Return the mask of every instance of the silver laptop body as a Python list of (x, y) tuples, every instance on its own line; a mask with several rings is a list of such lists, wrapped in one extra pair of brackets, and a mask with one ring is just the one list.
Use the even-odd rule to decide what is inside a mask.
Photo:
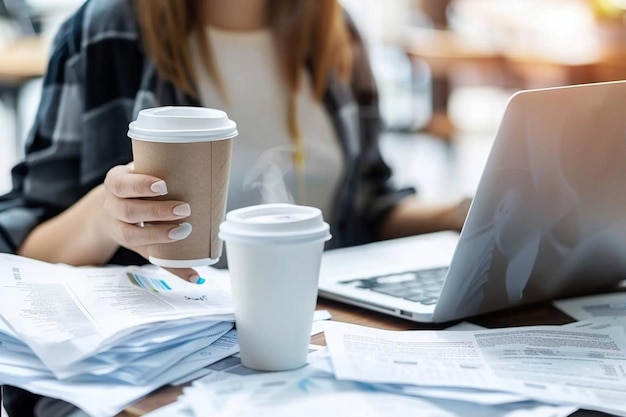
[(626, 81), (619, 81), (516, 92), (510, 99), (482, 175), (462, 233), (442, 232), (329, 251), (324, 254), (320, 276), (319, 292), (320, 296), (419, 322), (445, 322), (527, 303), (588, 293), (613, 285), (626, 277)]

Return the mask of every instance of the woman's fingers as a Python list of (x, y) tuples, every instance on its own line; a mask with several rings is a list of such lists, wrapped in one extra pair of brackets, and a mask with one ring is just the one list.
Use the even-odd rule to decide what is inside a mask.
[(183, 222), (179, 224), (147, 224), (144, 226), (118, 221), (113, 224), (111, 232), (115, 235), (117, 242), (126, 247), (136, 247), (158, 243), (167, 243), (185, 239), (192, 232), (192, 228), (191, 224)]
[(203, 284), (205, 281), (203, 277), (202, 279), (195, 270), (191, 268), (162, 268), (169, 272), (189, 282), (196, 284)]
[[(108, 219), (106, 231), (119, 245), (133, 250), (147, 258), (147, 245), (173, 242), (187, 238), (193, 230), (191, 224), (183, 221), (192, 213), (189, 204), (179, 201), (162, 201), (148, 198), (167, 195), (167, 187), (164, 181), (159, 178), (153, 176), (135, 173), (133, 163), (114, 167), (108, 172), (104, 182), (105, 196), (103, 207)], [(190, 268), (164, 268), (173, 274), (189, 282), (200, 284), (205, 283), (195, 270)]]
[(190, 206), (184, 202), (174, 201), (140, 200), (141, 198), (161, 196), (167, 194), (167, 188), (164, 181), (153, 176), (134, 173), (132, 164), (113, 167), (107, 174), (105, 181), (105, 187), (108, 196), (105, 200), (105, 209), (114, 219), (124, 222), (131, 223), (167, 221), (174, 221), (182, 219), (191, 214)]
[(148, 175), (134, 173), (131, 165), (123, 165), (115, 167), (108, 171), (107, 175), (104, 182), (106, 189), (112, 194), (119, 198), (133, 198), (163, 196), (167, 194), (167, 187), (164, 181), (156, 177)]
[(105, 201), (106, 209), (109, 213), (112, 213), (113, 217), (121, 221), (129, 223), (169, 221), (175, 221), (187, 217), (192, 213), (189, 204), (178, 201), (165, 201), (112, 198)]

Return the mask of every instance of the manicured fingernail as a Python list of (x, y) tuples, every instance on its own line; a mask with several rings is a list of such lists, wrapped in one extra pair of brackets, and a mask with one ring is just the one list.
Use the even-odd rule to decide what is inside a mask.
[(170, 231), (168, 235), (169, 238), (175, 240), (180, 240), (184, 239), (189, 236), (192, 230), (192, 228), (191, 224), (187, 223), (181, 223), (180, 225), (176, 227), (171, 230)]
[(178, 216), (189, 216), (191, 213), (190, 205), (188, 204), (181, 204), (176, 206), (175, 206), (173, 210), (173, 213)]
[(189, 277), (189, 281), (196, 284), (201, 285), (205, 283), (205, 279), (197, 275), (193, 275)]
[(152, 191), (159, 194), (160, 195), (165, 195), (168, 193), (166, 183), (162, 180), (155, 182), (150, 186), (151, 191)]

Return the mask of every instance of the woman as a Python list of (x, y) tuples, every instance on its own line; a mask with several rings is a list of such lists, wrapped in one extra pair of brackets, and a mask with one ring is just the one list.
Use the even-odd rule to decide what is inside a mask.
[[(391, 173), (380, 156), (377, 140), (381, 126), (375, 87), (361, 40), (342, 12), (336, 0), (135, 0), (88, 0), (62, 27), (56, 37), (44, 85), (41, 103), (27, 145), (26, 158), (13, 169), (14, 190), (0, 200), (0, 250), (47, 261), (79, 265), (129, 264), (146, 263), (146, 244), (173, 241), (187, 236), (171, 226), (137, 227), (138, 222), (183, 220), (194, 209), (182, 201), (152, 201), (144, 198), (167, 194), (167, 185), (161, 179), (133, 173), (128, 125), (142, 108), (166, 105), (200, 105), (225, 109), (238, 124), (240, 134), (234, 143), (228, 209), (277, 199), (264, 192), (269, 173), (278, 173), (285, 192), (280, 198), (320, 207), (332, 228), (334, 246), (346, 246), (374, 240), (446, 229), (461, 229), (468, 204), (428, 207), (419, 204), (411, 190), (394, 190), (388, 183)], [(199, 279), (193, 269), (173, 271), (193, 283)], [(8, 411), (16, 403), (5, 396)]]
[[(409, 190), (393, 190), (388, 183), (390, 172), (380, 155), (377, 142), (380, 126), (375, 87), (361, 41), (334, 0), (213, 0), (209, 1), (93, 0), (86, 2), (61, 29), (55, 41), (38, 114), (28, 142), (26, 159), (13, 170), (15, 189), (3, 198), (0, 216), (1, 250), (43, 260), (78, 265), (145, 263), (145, 248), (148, 243), (170, 242), (187, 236), (169, 226), (139, 228), (137, 222), (182, 220), (194, 209), (181, 201), (155, 202), (142, 199), (167, 193), (167, 185), (161, 179), (132, 173), (130, 142), (126, 135), (127, 126), (140, 109), (162, 105), (201, 105), (225, 109), (239, 125), (240, 135), (235, 142), (228, 210), (262, 202), (256, 187), (267, 172), (287, 172), (285, 182), (298, 203), (319, 206), (332, 227), (333, 246), (346, 246), (379, 239), (461, 227), (468, 205), (429, 207), (420, 205)], [(193, 282), (199, 278), (192, 269), (175, 271), (178, 275)]]

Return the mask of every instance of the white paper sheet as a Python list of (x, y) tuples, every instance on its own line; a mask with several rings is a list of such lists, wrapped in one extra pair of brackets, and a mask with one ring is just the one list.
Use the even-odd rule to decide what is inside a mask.
[(586, 320), (570, 323), (563, 326), (568, 327), (580, 329), (584, 329), (599, 330), (611, 327), (620, 327), (626, 332), (626, 316), (623, 317), (619, 316), (607, 316), (603, 317), (598, 317)]
[(147, 325), (153, 330), (157, 323), (190, 318), (208, 318), (215, 321), (234, 320), (231, 297), (221, 289), (211, 284), (211, 279), (204, 285), (190, 284), (154, 266), (138, 267), (76, 268), (63, 265), (53, 265), (8, 254), (0, 254), (0, 314), (18, 338), (28, 345), (51, 370), (60, 376), (69, 370), (73, 364), (106, 349)]
[[(285, 417), (289, 416), (310, 417), (324, 415), (355, 417), (378, 417), (415, 415), (419, 409), (419, 416), (434, 417), (565, 417), (575, 411), (576, 407), (557, 407), (531, 402), (493, 406), (488, 406), (458, 401), (439, 400), (400, 395), (381, 389), (376, 385), (337, 380), (330, 374), (319, 371), (316, 367), (308, 366), (295, 371), (259, 374), (233, 379), (194, 383), (192, 387), (185, 389), (179, 403), (187, 406), (175, 408), (178, 416), (193, 417), (216, 416), (232, 416), (243, 417), (260, 416)], [(323, 360), (323, 355), (309, 357), (309, 363), (316, 364), (316, 360)]]
[(612, 327), (601, 330), (592, 330), (553, 326), (543, 326), (475, 331), (415, 331), (395, 332), (333, 322), (327, 325), (325, 334), (337, 378), (359, 381), (506, 390), (540, 400), (626, 415), (626, 336), (621, 327)]
[(238, 352), (236, 333), (231, 330), (235, 321), (230, 294), (225, 289), (228, 285), (227, 272), (201, 268), (207, 283), (202, 285), (188, 283), (155, 266), (133, 267), (77, 268), (64, 265), (55, 265), (7, 254), (0, 254), (0, 360), (0, 384), (14, 385), (35, 393), (65, 400), (97, 417), (114, 415), (153, 390), (198, 370), (214, 362)]
[[(468, 388), (442, 387), (430, 387), (410, 385), (392, 384), (374, 384), (378, 390), (400, 394), (433, 398), (438, 399), (469, 402), (481, 405), (502, 405), (520, 402), (530, 401), (529, 397), (518, 394), (507, 392)], [(334, 374), (330, 356), (327, 349), (322, 353), (324, 356), (309, 365), (313, 368), (321, 372)]]
[(576, 320), (584, 320), (594, 318), (611, 316), (626, 317), (626, 291), (620, 293), (616, 293), (601, 295), (589, 296), (560, 300), (553, 301), (553, 305)]
[[(233, 330), (222, 337), (219, 341), (187, 357), (181, 357), (176, 366), (167, 366), (163, 372), (152, 380), (142, 385), (127, 384), (101, 376), (86, 376), (78, 379), (61, 381), (57, 379), (49, 372), (4, 364), (0, 363), (0, 384), (15, 385), (34, 393), (64, 400), (77, 406), (93, 417), (110, 417), (117, 414), (130, 405), (156, 389), (201, 368), (238, 352), (239, 347), (236, 341), (235, 331)], [(106, 395), (106, 401), (103, 401), (103, 395)]]

